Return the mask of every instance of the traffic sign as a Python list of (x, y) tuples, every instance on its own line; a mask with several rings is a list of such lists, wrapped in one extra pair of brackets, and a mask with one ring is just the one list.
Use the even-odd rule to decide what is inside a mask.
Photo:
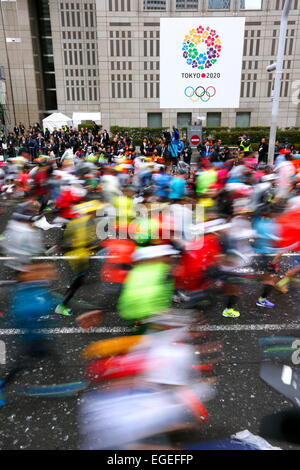
[(198, 135), (192, 135), (190, 139), (190, 143), (194, 146), (197, 146), (200, 142), (201, 139), (200, 138)]

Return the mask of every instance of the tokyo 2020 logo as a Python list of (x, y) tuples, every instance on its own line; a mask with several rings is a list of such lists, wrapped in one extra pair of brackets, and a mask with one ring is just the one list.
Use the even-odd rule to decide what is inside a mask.
[[(196, 68), (201, 70), (208, 69), (216, 63), (220, 55), (222, 48), (222, 42), (216, 30), (206, 27), (199, 26), (198, 28), (190, 30), (188, 34), (184, 37), (184, 41), (182, 46), (183, 58), (186, 59), (186, 63), (195, 69)], [(205, 45), (205, 48), (201, 47)]]

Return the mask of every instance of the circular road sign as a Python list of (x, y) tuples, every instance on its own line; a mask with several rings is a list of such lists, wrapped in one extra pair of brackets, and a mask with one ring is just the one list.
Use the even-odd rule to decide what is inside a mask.
[(197, 146), (200, 142), (200, 137), (197, 135), (193, 135), (192, 137), (191, 135), (190, 142), (191, 144)]

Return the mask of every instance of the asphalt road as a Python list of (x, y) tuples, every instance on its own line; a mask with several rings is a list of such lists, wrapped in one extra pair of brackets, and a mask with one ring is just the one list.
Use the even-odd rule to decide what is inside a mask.
[[(183, 446), (189, 443), (227, 438), (231, 435), (246, 429), (257, 435), (262, 435), (261, 427), (265, 417), (292, 408), (291, 403), (264, 383), (259, 377), (261, 360), (258, 339), (274, 335), (285, 336), (300, 336), (299, 299), (299, 288), (296, 284), (288, 295), (281, 295), (274, 292), (271, 299), (276, 303), (275, 309), (261, 309), (254, 304), (259, 294), (259, 285), (250, 284), (243, 287), (243, 293), (240, 303), (241, 316), (237, 319), (224, 318), (221, 314), (224, 307), (224, 299), (222, 295), (216, 296), (211, 304), (203, 309), (207, 322), (202, 328), (207, 330), (207, 341), (223, 341), (222, 357), (216, 367), (218, 381), (216, 397), (209, 403), (208, 408), (210, 415), (209, 423), (195, 431), (183, 431), (172, 435), (173, 445)], [(80, 449), (80, 441), (78, 419), (78, 408), (82, 395), (69, 398), (34, 398), (18, 396), (15, 392), (17, 386), (39, 383), (54, 383), (59, 380), (56, 368), (50, 364), (41, 362), (35, 369), (23, 373), (9, 389), (9, 403), (0, 409), (0, 449)], [(103, 287), (98, 280), (99, 260), (93, 260), (91, 274), (87, 284), (80, 289), (71, 305), (78, 314), (96, 307), (104, 308), (108, 312), (99, 333), (83, 333), (78, 330), (67, 330), (76, 327), (74, 319), (52, 315), (56, 331), (54, 342), (61, 359), (66, 381), (76, 381), (84, 377), (84, 363), (80, 356), (81, 349), (92, 342), (121, 334), (116, 330), (125, 326), (115, 312), (115, 303), (116, 297), (112, 288)], [(6, 343), (6, 364), (0, 364), (0, 377), (9, 368), (16, 354), (18, 333), (13, 330), (10, 322), (9, 307), (9, 288), (0, 288), (0, 311), (5, 313), (0, 318), (0, 339)], [(70, 271), (66, 261), (54, 259), (59, 272), (59, 278), (52, 287), (59, 293), (63, 293), (70, 279)], [(300, 449), (300, 443), (289, 443), (281, 438), (274, 438), (275, 429), (273, 425), (272, 429), (273, 437), (263, 435), (270, 443), (283, 449)], [(11, 273), (3, 264), (5, 260), (1, 259), (0, 279), (11, 279)], [(45, 233), (50, 245), (59, 235), (59, 228)], [(200, 310), (181, 310), (182, 315), (200, 315)], [(6, 217), (2, 216), (0, 223), (1, 232), (5, 224)], [(285, 364), (292, 365), (291, 360), (286, 359)]]

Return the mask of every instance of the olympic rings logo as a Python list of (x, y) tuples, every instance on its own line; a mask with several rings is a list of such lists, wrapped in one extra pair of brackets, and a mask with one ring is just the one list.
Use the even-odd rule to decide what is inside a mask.
[(202, 102), (206, 102), (210, 100), (210, 98), (214, 97), (216, 93), (216, 91), (215, 87), (211, 86), (209, 86), (205, 89), (203, 86), (199, 86), (194, 89), (192, 86), (187, 86), (184, 91), (185, 96), (188, 98), (193, 102), (198, 102), (200, 99)]

